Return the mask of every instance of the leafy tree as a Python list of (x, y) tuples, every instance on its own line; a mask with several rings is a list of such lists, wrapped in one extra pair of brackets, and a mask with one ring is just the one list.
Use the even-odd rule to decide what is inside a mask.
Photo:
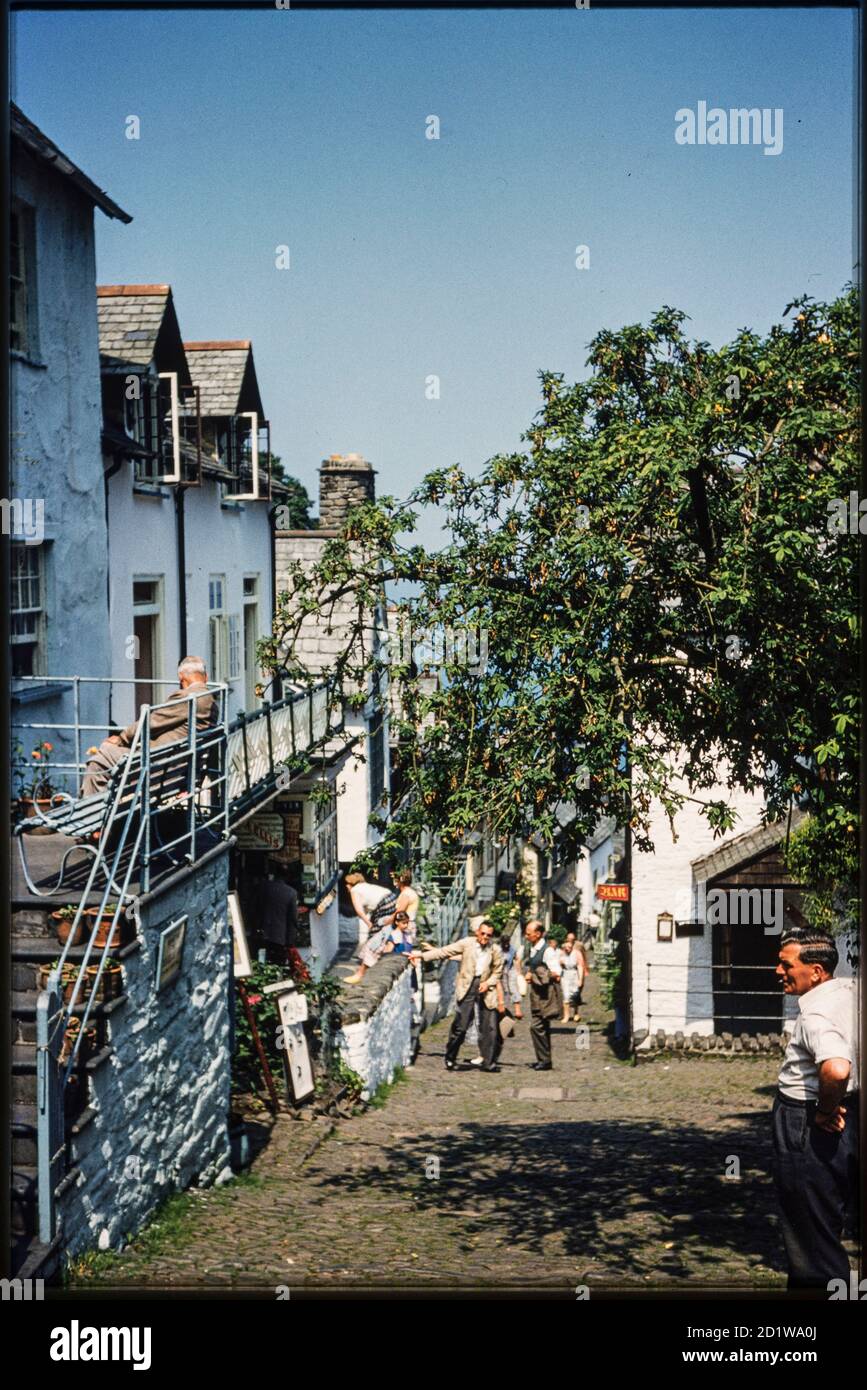
[[(734, 825), (731, 797), (718, 793), (722, 766), (727, 788), (762, 789), (775, 816), (797, 799), (814, 817), (813, 846), (857, 833), (857, 536), (835, 528), (834, 518), (858, 481), (858, 304), (854, 287), (829, 304), (797, 299), (764, 337), (745, 328), (720, 350), (686, 337), (684, 313), (665, 306), (644, 324), (600, 333), (590, 345), (588, 379), (569, 385), (561, 373), (541, 372), (542, 406), (518, 453), (495, 456), (475, 478), (457, 465), (431, 472), (403, 504), (388, 496), (353, 510), (341, 537), (328, 543), (314, 572), (296, 566), (283, 593), (267, 658), (306, 674), (292, 653), (300, 622), (353, 598), (357, 618), (344, 625), (334, 668), (359, 705), (358, 684), (388, 672), (400, 696), (396, 720), (411, 794), (397, 825), (386, 829), (385, 853), (426, 824), (448, 843), (485, 818), (498, 834), (555, 836), (557, 803), (574, 803), (575, 819), (561, 831), (565, 850), (575, 850), (605, 813), (632, 826), (637, 846), (650, 849), (649, 810), (655, 796), (671, 815), (690, 797), (719, 834)], [(385, 653), (369, 624), (385, 583), (411, 581), (397, 612), (414, 631), (486, 634), (487, 661), (471, 666), (457, 645), (432, 681), (422, 653)], [(410, 543), (419, 508), (444, 507), (447, 540), (438, 550)], [(372, 699), (387, 701), (386, 683), (379, 680)]]

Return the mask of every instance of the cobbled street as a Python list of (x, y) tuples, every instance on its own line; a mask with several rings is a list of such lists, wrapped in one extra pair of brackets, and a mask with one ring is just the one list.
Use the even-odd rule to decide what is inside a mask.
[[(198, 1193), (166, 1251), (146, 1259), (134, 1243), (99, 1278), (113, 1285), (295, 1288), (529, 1285), (557, 1288), (608, 1286), (688, 1288), (690, 1284), (783, 1290), (782, 1258), (769, 1167), (768, 1117), (779, 1059), (772, 1057), (647, 1062), (634, 1066), (617, 1061), (599, 1030), (606, 1017), (594, 1003), (597, 981), (594, 975), (582, 1018), (591, 1025), (590, 1050), (576, 1050), (574, 1025), (554, 1027), (554, 1071), (535, 1074), (526, 1017), (504, 1048), (500, 1074), (482, 1074), (468, 1063), (475, 1050), (465, 1044), (458, 1070), (447, 1074), (442, 1063), (448, 1020), (425, 1032), (416, 1064), (392, 1090), (385, 1104), (343, 1121), (278, 1118), (253, 1167), (257, 1182)], [(740, 1181), (725, 1177), (732, 1155), (740, 1160)], [(93, 1275), (76, 1279), (77, 1287), (94, 1286)]]

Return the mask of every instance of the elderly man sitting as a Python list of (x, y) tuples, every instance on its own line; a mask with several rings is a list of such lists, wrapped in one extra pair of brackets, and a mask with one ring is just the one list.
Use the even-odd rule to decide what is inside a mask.
[[(196, 697), (196, 729), (203, 732), (212, 728), (216, 712), (215, 699), (207, 687), (207, 670), (202, 658), (195, 656), (186, 656), (178, 666), (179, 688), (168, 696), (166, 702), (152, 712), (150, 720), (150, 744), (152, 748), (189, 738), (189, 724), (190, 696)], [(88, 762), (82, 784), (81, 794), (84, 798), (106, 790), (111, 769), (127, 756), (139, 723), (135, 721), (120, 732), (105, 739)], [(177, 701), (176, 710), (168, 707)]]

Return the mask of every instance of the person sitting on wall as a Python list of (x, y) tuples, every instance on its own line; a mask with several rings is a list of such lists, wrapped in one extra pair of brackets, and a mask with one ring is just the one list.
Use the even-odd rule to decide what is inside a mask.
[[(179, 689), (173, 691), (159, 708), (153, 709), (150, 718), (150, 747), (154, 748), (189, 738), (190, 696), (195, 696), (197, 732), (206, 732), (215, 722), (217, 707), (213, 694), (207, 689), (207, 670), (203, 660), (196, 656), (186, 656), (178, 666)], [(136, 720), (118, 733), (105, 739), (93, 753), (86, 767), (81, 789), (81, 796), (90, 797), (106, 790), (112, 768), (127, 757), (140, 722)], [(176, 701), (176, 709), (168, 708)]]
[(379, 919), (383, 924), (364, 944), (360, 953), (361, 963), (357, 972), (346, 978), (346, 984), (357, 984), (362, 981), (367, 970), (375, 966), (382, 955), (403, 950), (405, 943), (405, 932), (411, 923), (407, 913), (396, 914), (394, 900), (384, 899), (380, 907), (374, 910), (374, 922), (379, 912)]

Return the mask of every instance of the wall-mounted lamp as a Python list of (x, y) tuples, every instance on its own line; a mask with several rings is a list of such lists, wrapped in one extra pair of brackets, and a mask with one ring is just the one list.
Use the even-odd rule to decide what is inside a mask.
[(673, 927), (674, 919), (671, 913), (666, 912), (658, 915), (657, 920), (657, 940), (670, 942), (673, 938)]

